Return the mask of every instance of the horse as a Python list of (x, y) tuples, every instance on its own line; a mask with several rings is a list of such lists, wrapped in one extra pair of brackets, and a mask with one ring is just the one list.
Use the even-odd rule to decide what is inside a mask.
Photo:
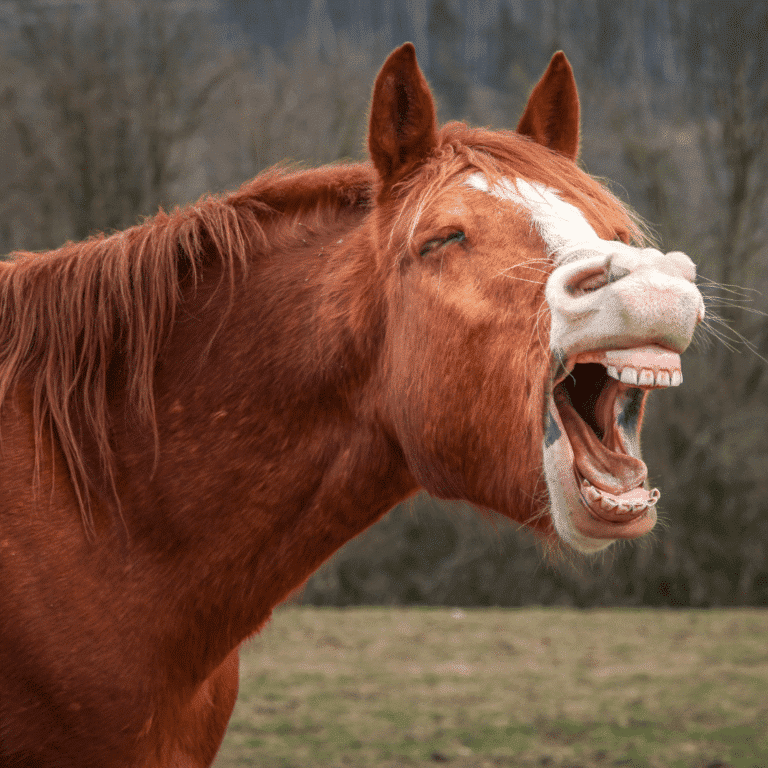
[(505, 516), (572, 551), (595, 552), (617, 540), (638, 538), (654, 528), (659, 491), (650, 487), (638, 440), (648, 392), (681, 383), (681, 357), (705, 311), (692, 262), (684, 253), (662, 253), (647, 244), (639, 218), (578, 165), (579, 103), (573, 73), (565, 55), (557, 52), (532, 92), (516, 131), (495, 131), (436, 121), (434, 101), (410, 43), (389, 55), (374, 83), (368, 130), (369, 162), (311, 169), (266, 171), (234, 192), (159, 214), (127, 230), (40, 254), (20, 253), (0, 268), (0, 765), (21, 768), (209, 767), (218, 751), (238, 692), (238, 645), (265, 626), (273, 610), (337, 549), (420, 489)]

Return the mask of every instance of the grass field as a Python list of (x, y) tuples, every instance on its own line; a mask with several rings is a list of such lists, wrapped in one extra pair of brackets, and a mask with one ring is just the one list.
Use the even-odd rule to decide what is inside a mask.
[(768, 768), (768, 611), (744, 610), (679, 611), (637, 610), (572, 611), (559, 609), (483, 610), (361, 608), (343, 610), (285, 606), (242, 653), (240, 696), (215, 767), (262, 766), (273, 768), (335, 766), (468, 766), (680, 768)]

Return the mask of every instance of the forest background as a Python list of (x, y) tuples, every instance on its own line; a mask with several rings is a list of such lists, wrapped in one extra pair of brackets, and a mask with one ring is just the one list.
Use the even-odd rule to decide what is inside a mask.
[(194, 0), (0, 0), (0, 253), (51, 248), (99, 232), (126, 228), (157, 209), (193, 201), (205, 192), (231, 189), (272, 164), (286, 160), (312, 164), (364, 158), (367, 109), (373, 80), (390, 48), (412, 39), (439, 104), (439, 117), (501, 128), (514, 127), (530, 90), (555, 50), (564, 49), (574, 67), (582, 101), (582, 166), (604, 179), (649, 222), (664, 250), (684, 250), (697, 262), (709, 320), (684, 360), (684, 386), (652, 397), (644, 432), (644, 451), (653, 483), (662, 489), (661, 522), (650, 541), (617, 547), (597, 560), (551, 565), (531, 536), (492, 515), (418, 496), (342, 549), (315, 574), (298, 599), (318, 606), (369, 603), (514, 606), (531, 604), (589, 606), (630, 605), (696, 606), (768, 604), (768, 74), (768, 4), (759, 1), (605, 0)]

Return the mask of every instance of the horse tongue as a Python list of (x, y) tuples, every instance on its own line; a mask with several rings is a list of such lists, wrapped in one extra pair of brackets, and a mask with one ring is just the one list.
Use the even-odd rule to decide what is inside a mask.
[[(558, 404), (561, 419), (574, 453), (575, 464), (580, 474), (599, 489), (617, 495), (631, 491), (644, 483), (647, 476), (647, 468), (644, 462), (621, 451), (615, 451), (601, 441), (594, 432), (580, 417), (570, 404), (561, 400)], [(605, 431), (606, 443), (615, 443), (612, 433), (613, 423), (601, 419), (601, 426)], [(608, 404), (599, 404), (598, 407), (606, 414)]]

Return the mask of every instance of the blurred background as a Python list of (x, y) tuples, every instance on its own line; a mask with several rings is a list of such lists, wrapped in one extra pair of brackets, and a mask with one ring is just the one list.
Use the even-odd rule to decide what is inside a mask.
[(652, 397), (644, 434), (644, 451), (653, 483), (662, 489), (660, 526), (648, 542), (619, 546), (595, 561), (550, 564), (532, 537), (496, 516), (418, 496), (342, 549), (316, 573), (296, 600), (317, 606), (370, 603), (460, 605), (691, 606), (768, 605), (768, 147), (768, 3), (656, 0), (313, 0), (0, 0), (0, 254), (49, 248), (99, 232), (125, 228), (162, 207), (191, 202), (204, 193), (231, 189), (270, 165), (287, 159), (312, 164), (365, 157), (366, 116), (373, 79), (391, 48), (411, 39), (438, 100), (440, 117), (506, 129), (515, 126), (531, 88), (556, 50), (564, 49), (574, 67), (582, 101), (582, 165), (589, 173), (610, 179), (613, 191), (642, 214), (665, 250), (685, 250), (698, 263), (710, 319), (684, 360), (684, 386)]

